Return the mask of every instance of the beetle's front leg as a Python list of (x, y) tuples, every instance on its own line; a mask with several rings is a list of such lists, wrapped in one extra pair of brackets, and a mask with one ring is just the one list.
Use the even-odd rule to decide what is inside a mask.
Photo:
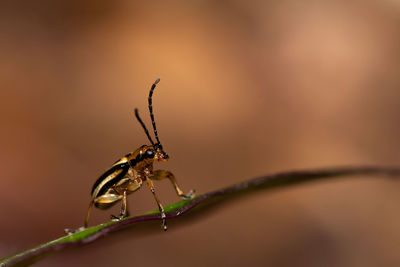
[(193, 198), (195, 194), (195, 190), (190, 190), (188, 194), (184, 194), (182, 190), (180, 189), (178, 185), (175, 177), (170, 171), (164, 170), (154, 170), (152, 176), (150, 176), (150, 179), (155, 180), (161, 180), (166, 178), (170, 180), (175, 190), (178, 195), (179, 196), (185, 199), (189, 199)]
[(146, 181), (148, 186), (152, 193), (157, 203), (161, 216), (162, 222), (162, 226), (165, 232), (167, 230), (166, 217), (166, 215), (163, 207), (160, 201), (155, 193), (155, 191), (153, 183), (148, 177), (146, 177)]

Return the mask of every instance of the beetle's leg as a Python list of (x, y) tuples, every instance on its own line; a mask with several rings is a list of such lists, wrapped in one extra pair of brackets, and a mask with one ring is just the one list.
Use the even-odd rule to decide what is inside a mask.
[(162, 226), (165, 232), (167, 230), (166, 217), (166, 215), (163, 207), (155, 193), (155, 191), (153, 183), (147, 176), (146, 178), (147, 184), (153, 195), (157, 203), (161, 216), (162, 222)]
[(89, 206), (86, 217), (84, 222), (84, 226), (77, 229), (64, 229), (64, 232), (67, 234), (71, 234), (79, 232), (83, 230), (88, 227), (88, 222), (91, 210), (94, 203), (93, 199), (89, 204)]
[(92, 201), (90, 201), (86, 217), (84, 222), (84, 226), (74, 230), (72, 229), (64, 229), (64, 232), (68, 234), (72, 234), (83, 230), (88, 227), (88, 222), (90, 215), (91, 210), (94, 203), (93, 199)]
[(92, 200), (89, 205), (86, 218), (85, 217), (84, 228), (87, 228), (88, 226), (88, 224), (90, 213), (94, 203), (94, 201)]
[(130, 181), (130, 182), (126, 187), (128, 191), (133, 192), (137, 190), (141, 187), (143, 182), (142, 179), (138, 178), (135, 179)]
[(111, 219), (120, 220), (128, 216), (127, 199), (127, 191), (126, 188), (123, 192), (122, 199), (122, 204), (120, 214), (121, 215), (117, 216), (111, 215)]
[[(119, 194), (113, 190), (110, 192), (108, 192), (92, 200), (91, 204), (93, 204), (98, 208), (102, 209), (106, 209), (113, 205), (113, 203), (123, 199), (123, 195)], [(86, 221), (85, 222), (86, 226), (89, 216), (89, 214), (91, 207), (90, 205)]]
[(175, 190), (178, 195), (179, 196), (185, 199), (190, 199), (194, 197), (195, 190), (190, 190), (188, 194), (186, 196), (183, 192), (179, 187), (176, 180), (175, 176), (169, 171), (163, 170), (156, 170), (154, 171), (153, 172), (153, 176), (150, 176), (150, 179), (155, 180), (161, 180), (166, 178), (170, 180)]

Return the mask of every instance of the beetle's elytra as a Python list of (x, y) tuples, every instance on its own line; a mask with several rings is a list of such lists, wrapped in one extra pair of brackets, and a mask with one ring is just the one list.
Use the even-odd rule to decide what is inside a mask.
[[(91, 193), (91, 199), (83, 227), (87, 227), (91, 210), (93, 206), (102, 210), (107, 209), (122, 200), (121, 212), (118, 216), (110, 215), (113, 220), (121, 220), (129, 215), (127, 201), (127, 195), (134, 192), (140, 188), (145, 182), (153, 195), (158, 206), (161, 216), (163, 229), (167, 231), (166, 216), (163, 207), (155, 192), (153, 181), (156, 180), (169, 179), (174, 187), (177, 195), (185, 199), (192, 198), (195, 190), (191, 190), (188, 194), (184, 194), (178, 185), (174, 175), (170, 171), (164, 170), (153, 170), (153, 163), (156, 161), (166, 162), (169, 158), (168, 154), (164, 151), (159, 139), (153, 112), (152, 101), (152, 97), (154, 90), (160, 79), (157, 79), (151, 87), (148, 99), (148, 105), (156, 142), (153, 141), (144, 123), (140, 117), (137, 109), (135, 109), (135, 116), (143, 128), (151, 144), (152, 145), (143, 145), (134, 151), (129, 153), (114, 163), (110, 169), (100, 176), (94, 184)], [(74, 231), (65, 230), (70, 233)]]

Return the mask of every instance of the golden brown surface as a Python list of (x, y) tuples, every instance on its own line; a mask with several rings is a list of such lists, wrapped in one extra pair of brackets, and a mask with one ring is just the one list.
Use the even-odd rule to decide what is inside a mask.
[[(264, 174), (285, 170), (355, 164), (400, 164), (400, 34), (400, 4), (396, 1), (353, 1), (154, 1), (144, 4), (127, 1), (46, 1), (19, 4), (3, 2), (0, 11), (0, 158), (2, 177), (0, 185), (0, 257), (22, 250), (62, 235), (63, 229), (81, 227), (93, 183), (117, 159), (148, 141), (133, 113), (133, 108), (138, 107), (145, 122), (150, 126), (147, 110), (147, 95), (152, 82), (161, 77), (153, 102), (161, 142), (171, 158), (168, 163), (159, 163), (154, 167), (173, 171), (184, 191), (194, 188), (200, 193)], [(188, 225), (172, 219), (165, 234), (156, 223), (119, 232), (90, 245), (49, 256), (37, 266), (121, 266), (131, 261), (137, 266), (309, 266), (400, 266), (400, 228), (400, 183), (376, 178), (321, 182), (267, 193), (258, 193), (218, 207), (207, 216), (197, 216)], [(132, 215), (156, 208), (151, 193), (142, 189), (128, 197)], [(154, 182), (159, 197), (164, 205), (179, 200), (168, 181)], [(93, 210), (91, 224), (103, 222), (119, 211), (119, 205), (108, 211)]]

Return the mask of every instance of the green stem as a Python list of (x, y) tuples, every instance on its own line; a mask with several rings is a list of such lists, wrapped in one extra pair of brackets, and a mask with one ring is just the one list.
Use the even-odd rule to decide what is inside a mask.
[[(359, 167), (350, 167), (308, 170), (304, 170), (278, 173), (257, 178), (243, 182), (221, 189), (202, 194), (188, 200), (183, 200), (165, 207), (167, 219), (178, 217), (195, 208), (200, 204), (204, 207), (211, 206), (207, 204), (223, 201), (242, 194), (261, 189), (270, 189), (278, 187), (283, 187), (298, 183), (321, 179), (333, 178), (346, 175), (363, 175), (384, 174), (390, 176), (396, 176), (400, 175), (400, 167), (386, 167), (363, 166)], [(156, 220), (160, 220), (160, 215), (157, 209), (141, 215), (126, 218), (120, 221), (112, 221), (102, 224), (68, 235), (2, 259), (0, 259), (0, 266), (24, 266), (32, 264), (53, 251), (60, 250), (69, 247), (92, 242), (109, 233), (130, 225), (140, 222)]]

